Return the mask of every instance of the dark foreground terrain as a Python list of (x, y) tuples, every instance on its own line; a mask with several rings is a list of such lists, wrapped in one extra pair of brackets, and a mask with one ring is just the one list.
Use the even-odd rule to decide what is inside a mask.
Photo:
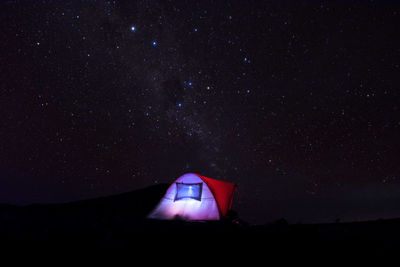
[(263, 225), (248, 225), (234, 216), (223, 221), (211, 222), (160, 221), (145, 219), (146, 215), (157, 203), (169, 185), (161, 184), (121, 195), (61, 204), (36, 205), (24, 206), (0, 205), (0, 245), (13, 248), (30, 247), (39, 248), (43, 247), (50, 248), (134, 248), (138, 247), (155, 250), (185, 248), (198, 246), (209, 249), (219, 250), (225, 248), (241, 250), (247, 249), (267, 252), (273, 250), (280, 251), (303, 250), (307, 252), (324, 251), (331, 251), (335, 249), (351, 252), (356, 250), (385, 251), (397, 248), (397, 244), (400, 240), (400, 219), (371, 221), (367, 222), (323, 224), (288, 224), (283, 220)]

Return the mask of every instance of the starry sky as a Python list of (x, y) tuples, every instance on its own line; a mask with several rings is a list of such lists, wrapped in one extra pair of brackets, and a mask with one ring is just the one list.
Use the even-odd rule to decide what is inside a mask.
[(243, 219), (253, 223), (263, 223), (284, 217), (290, 222), (331, 222), (337, 219), (354, 220), (400, 217), (400, 92), (398, 87), (400, 78), (400, 5), (393, 1), (209, 1), (3, 1), (0, 9), (0, 202), (18, 204), (61, 202), (127, 192), (158, 183), (170, 183), (184, 173), (195, 172), (209, 177), (237, 183), (237, 188), (233, 207)]

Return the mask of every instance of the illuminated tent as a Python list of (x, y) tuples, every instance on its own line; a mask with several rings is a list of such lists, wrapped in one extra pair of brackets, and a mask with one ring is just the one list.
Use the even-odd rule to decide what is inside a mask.
[(218, 220), (226, 216), (227, 212), (231, 209), (235, 185), (231, 183), (208, 178), (194, 173), (189, 173), (181, 176), (169, 187), (164, 196), (156, 207), (148, 216), (147, 218), (167, 220), (177, 219), (190, 220)]

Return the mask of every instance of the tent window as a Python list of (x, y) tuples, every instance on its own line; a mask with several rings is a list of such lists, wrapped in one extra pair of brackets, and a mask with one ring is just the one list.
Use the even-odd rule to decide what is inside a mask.
[(201, 201), (202, 187), (203, 183), (176, 183), (177, 189), (177, 190), (176, 194), (174, 202), (175, 201), (187, 198), (196, 200)]

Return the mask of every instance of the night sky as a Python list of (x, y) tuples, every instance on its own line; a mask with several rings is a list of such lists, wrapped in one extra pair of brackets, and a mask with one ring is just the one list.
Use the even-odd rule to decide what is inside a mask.
[(18, 204), (61, 202), (122, 193), (159, 183), (170, 183), (184, 173), (193, 172), (209, 177), (236, 183), (237, 187), (233, 207), (243, 219), (253, 223), (263, 223), (284, 217), (290, 222), (326, 222), (400, 217), (400, 27), (400, 5), (395, 2), (341, 1), (263, 1), (57, 1), (4, 1), (0, 8), (0, 202)]

